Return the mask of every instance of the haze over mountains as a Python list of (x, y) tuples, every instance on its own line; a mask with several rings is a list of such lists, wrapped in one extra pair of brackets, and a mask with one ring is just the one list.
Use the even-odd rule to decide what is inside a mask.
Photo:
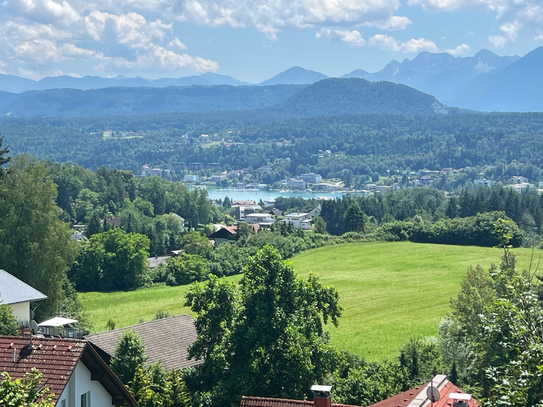
[[(514, 56), (499, 56), (488, 50), (483, 50), (471, 57), (455, 57), (449, 54), (422, 52), (413, 59), (400, 62), (393, 60), (377, 73), (370, 73), (360, 69), (342, 76), (342, 78), (361, 78), (373, 82), (385, 81), (406, 85), (433, 96), (445, 105), (481, 111), (543, 111), (543, 100), (540, 96), (543, 92), (543, 46), (522, 57)], [(196, 110), (202, 109), (201, 103), (210, 103), (209, 107), (222, 110), (226, 107), (221, 100), (211, 102), (207, 99), (212, 92), (208, 92), (202, 101), (196, 101), (194, 95), (202, 93), (201, 87), (270, 87), (280, 85), (309, 85), (329, 77), (321, 73), (297, 67), (293, 67), (257, 85), (251, 85), (228, 76), (211, 73), (180, 78), (164, 78), (152, 80), (119, 76), (112, 78), (89, 76), (78, 78), (69, 76), (49, 77), (36, 81), (9, 75), (0, 75), (0, 107), (6, 107), (18, 100), (30, 102), (28, 93), (37, 98), (35, 91), (45, 91), (50, 96), (40, 96), (44, 107), (53, 100), (45, 101), (54, 96), (49, 89), (74, 89), (85, 90), (111, 88), (143, 88), (196, 87), (200, 90), (192, 92)], [(241, 95), (244, 91), (251, 95), (248, 102), (237, 101), (230, 110), (257, 109), (283, 102), (282, 95), (293, 96), (282, 89), (264, 97), (264, 101), (258, 102), (250, 98), (261, 93), (255, 90), (227, 91), (231, 95)], [(71, 97), (77, 93), (55, 92), (55, 97)], [(170, 104), (172, 92), (167, 93), (169, 101), (160, 101), (156, 107)], [(134, 94), (136, 91), (118, 90), (117, 94)], [(47, 115), (54, 114), (55, 109), (47, 107)], [(29, 116), (37, 115), (43, 109), (35, 109)], [(216, 94), (224, 94), (225, 90), (221, 88)], [(18, 108), (11, 112), (19, 116)], [(178, 106), (177, 102), (167, 108)], [(90, 110), (97, 111), (97, 105)], [(141, 91), (147, 95), (154, 93)], [(19, 96), (12, 93), (24, 93)], [(52, 106), (59, 105), (53, 101)], [(111, 111), (106, 108), (105, 114)]]
[(358, 78), (329, 78), (310, 85), (235, 86), (202, 86), (157, 88), (138, 88), (120, 87), (90, 90), (58, 89), (25, 92), (14, 99), (12, 93), (0, 93), (0, 114), (11, 117), (90, 117), (183, 112), (187, 113), (229, 111), (254, 111), (259, 115), (279, 117), (295, 117), (367, 114), (369, 113), (414, 115), (419, 114), (427, 115), (452, 113), (457, 110), (447, 108), (438, 101), (434, 97), (404, 85), (387, 82), (374, 83)]

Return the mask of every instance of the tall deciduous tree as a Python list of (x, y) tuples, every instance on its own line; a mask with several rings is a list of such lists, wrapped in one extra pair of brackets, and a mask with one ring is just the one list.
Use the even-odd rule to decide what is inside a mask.
[(53, 398), (53, 394), (41, 383), (42, 375), (38, 370), (32, 368), (32, 371), (26, 373), (22, 378), (12, 379), (8, 373), (2, 373), (0, 376), (0, 405), (6, 407), (54, 407)]
[(92, 236), (82, 246), (78, 257), (70, 273), (70, 278), (76, 283), (76, 287), (80, 290), (97, 290), (101, 291), (126, 290), (137, 288), (144, 284), (148, 274), (148, 265), (147, 261), (150, 241), (146, 236), (135, 233), (128, 233), (119, 228), (115, 228)]
[(57, 193), (56, 186), (49, 177), (45, 165), (23, 156), (15, 158), (9, 169), (0, 180), (0, 264), (13, 275), (47, 295), (49, 300), (40, 303), (37, 312), (40, 318), (57, 312), (64, 297), (63, 283), (66, 271), (73, 261), (77, 252), (77, 244), (71, 238), (69, 227), (59, 219), (60, 211), (55, 201)]
[(266, 246), (251, 259), (237, 290), (232, 285), (213, 278), (206, 285), (193, 288), (187, 295), (187, 304), (198, 314), (197, 323), (198, 338), (190, 350), (190, 356), (198, 358), (205, 357), (203, 374), (211, 388), (213, 403), (225, 405), (238, 402), (241, 395), (252, 395), (293, 398), (303, 398), (307, 395), (310, 384), (321, 381), (332, 370), (336, 352), (328, 345), (328, 337), (323, 325), (330, 320), (336, 325), (341, 314), (337, 290), (323, 286), (313, 273), (305, 280), (298, 277), (291, 264), (282, 260), (280, 253), (270, 246)]

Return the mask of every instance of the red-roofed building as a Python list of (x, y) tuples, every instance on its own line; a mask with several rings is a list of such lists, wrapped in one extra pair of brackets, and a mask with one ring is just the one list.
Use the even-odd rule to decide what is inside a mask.
[(127, 389), (87, 341), (81, 340), (34, 337), (23, 337), (0, 336), (0, 372), (7, 372), (13, 378), (21, 378), (25, 373), (31, 372), (34, 367), (43, 375), (41, 383), (50, 389), (54, 396), (53, 401), (56, 407), (63, 407), (98, 406), (102, 407), (115, 406), (138, 406), (136, 402)]
[[(243, 396), (239, 407), (314, 407), (314, 401), (302, 400), (296, 400), (275, 398), (257, 397), (253, 397)], [(358, 407), (356, 406), (347, 405), (341, 404), (331, 403), (331, 407)]]
[(447, 379), (445, 375), (436, 375), (431, 382), (428, 383), (381, 401), (368, 407), (426, 407), (431, 405), (431, 401), (428, 397), (428, 392), (430, 387), (436, 388), (439, 392), (439, 400), (433, 402), (433, 407), (479, 407), (479, 403), (468, 394), (465, 393), (459, 388)]
[[(439, 400), (434, 400), (433, 407), (480, 407), (479, 403), (474, 399), (448, 380), (445, 375), (437, 375), (428, 383), (391, 397), (371, 405), (367, 407), (429, 407), (432, 405), (428, 395), (430, 387), (434, 387), (439, 394)], [(326, 392), (315, 392), (315, 401), (285, 399), (262, 397), (242, 397), (240, 407), (357, 407), (347, 405), (331, 403), (330, 391), (330, 386), (313, 386), (316, 387), (327, 387)]]
[[(238, 225), (233, 225), (231, 226), (225, 226), (219, 229), (214, 233), (209, 236), (209, 240), (210, 239), (214, 240), (217, 246), (229, 241), (235, 241), (238, 229)], [(260, 229), (260, 225), (255, 224), (248, 225), (253, 229), (254, 233), (258, 233)]]

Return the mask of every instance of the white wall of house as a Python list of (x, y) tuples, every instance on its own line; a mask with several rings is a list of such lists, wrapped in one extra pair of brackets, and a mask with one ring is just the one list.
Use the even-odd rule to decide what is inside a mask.
[(262, 214), (258, 213), (260, 214), (249, 214), (245, 216), (245, 219), (246, 223), (250, 224), (267, 223), (273, 223), (274, 219), (272, 218), (271, 214)]
[(320, 215), (321, 211), (321, 207), (322, 206), (318, 205), (316, 207), (311, 210), (308, 214), (308, 217), (313, 220), (316, 220)]
[(285, 216), (285, 222), (288, 226), (288, 224), (292, 224), (294, 228), (300, 229), (302, 226), (301, 222), (307, 219), (308, 215), (307, 213), (298, 213), (294, 214), (290, 214)]
[(81, 361), (79, 361), (66, 387), (60, 397), (55, 407), (64, 407), (63, 402), (64, 399), (67, 407), (81, 407), (81, 394), (90, 393), (90, 404), (87, 404), (87, 407), (108, 407), (113, 406), (112, 401), (112, 396), (104, 388), (99, 381), (91, 381), (91, 373)]
[(16, 318), (18, 323), (28, 325), (30, 318), (30, 302), (20, 302), (22, 303), (9, 304), (12, 310), (13, 314)]
[(305, 221), (300, 222), (300, 228), (306, 230), (308, 230), (312, 228), (311, 223), (309, 219), (303, 220)]

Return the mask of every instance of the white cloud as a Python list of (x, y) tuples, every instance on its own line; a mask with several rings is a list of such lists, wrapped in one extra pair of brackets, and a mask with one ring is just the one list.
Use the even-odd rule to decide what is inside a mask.
[(320, 30), (316, 32), (316, 38), (328, 38), (336, 41), (340, 41), (352, 46), (363, 46), (367, 43), (361, 35), (359, 31), (355, 30), (350, 31), (337, 28), (329, 28), (325, 27)]
[(496, 15), (500, 30), (503, 32), (503, 35), (494, 35), (488, 38), (496, 47), (503, 47), (509, 41), (513, 42), (517, 39), (519, 30), (526, 27), (533, 32), (537, 36), (543, 24), (543, 6), (541, 0), (408, 0), (408, 5), (420, 5), (423, 9), (434, 12), (467, 11), (487, 12)]
[[(4, 69), (13, 73), (19, 72), (28, 77), (37, 77), (39, 72), (46, 71), (50, 72), (61, 71), (62, 63), (66, 61), (87, 61), (86, 68), (94, 67), (104, 70), (147, 72), (170, 71), (185, 68), (200, 72), (218, 70), (218, 64), (214, 61), (190, 55), (182, 51), (188, 48), (173, 33), (172, 23), (166, 23), (161, 20), (148, 20), (142, 14), (131, 12), (124, 14), (117, 14), (95, 10), (78, 17), (74, 7), (68, 7), (65, 3), (56, 3), (50, 0), (23, 0), (18, 8), (5, 2), (3, 7), (9, 7), (10, 12), (19, 11), (24, 17), (3, 21), (0, 16), (0, 36), (3, 40), (0, 44), (0, 59), (6, 62)], [(46, 5), (53, 11), (39, 21), (37, 9)], [(75, 17), (61, 22), (53, 21), (64, 13)], [(63, 6), (56, 10), (52, 3)]]
[(470, 52), (470, 48), (469, 45), (465, 44), (462, 44), (452, 49), (445, 49), (444, 51), (449, 54), (455, 56), (465, 55), (469, 53)]
[(382, 30), (406, 30), (407, 26), (412, 24), (412, 22), (409, 18), (402, 16), (392, 16), (387, 20), (381, 20), (366, 22), (363, 23), (364, 26), (380, 28)]
[(39, 22), (47, 24), (55, 23), (63, 26), (67, 26), (80, 20), (80, 14), (68, 1), (40, 0), (5, 0), (2, 4), (8, 12), (16, 16), (24, 17), (34, 22)]
[[(189, 21), (208, 26), (254, 27), (264, 33), (270, 38), (275, 38), (281, 29), (290, 27), (299, 28), (314, 26), (323, 26), (332, 27), (347, 23), (361, 24), (365, 22), (379, 21), (384, 22), (389, 21), (400, 5), (400, 0), (255, 0), (223, 0), (219, 2), (214, 0), (179, 0), (172, 3), (171, 13), (182, 21)], [(405, 17), (400, 17), (390, 23), (401, 26), (406, 24)]]
[(183, 50), (187, 49), (187, 47), (184, 43), (179, 40), (180, 39), (176, 37), (168, 43), (168, 47), (172, 49)]
[(370, 38), (367, 45), (380, 49), (390, 51), (397, 51), (405, 53), (416, 53), (424, 51), (433, 52), (438, 52), (439, 50), (436, 44), (432, 41), (424, 38), (414, 39), (401, 43), (394, 38), (390, 36), (382, 34), (377, 34)]
[(507, 42), (507, 38), (504, 37), (500, 35), (496, 35), (494, 36), (490, 36), (488, 37), (489, 41), (493, 44), (495, 48), (504, 48)]

